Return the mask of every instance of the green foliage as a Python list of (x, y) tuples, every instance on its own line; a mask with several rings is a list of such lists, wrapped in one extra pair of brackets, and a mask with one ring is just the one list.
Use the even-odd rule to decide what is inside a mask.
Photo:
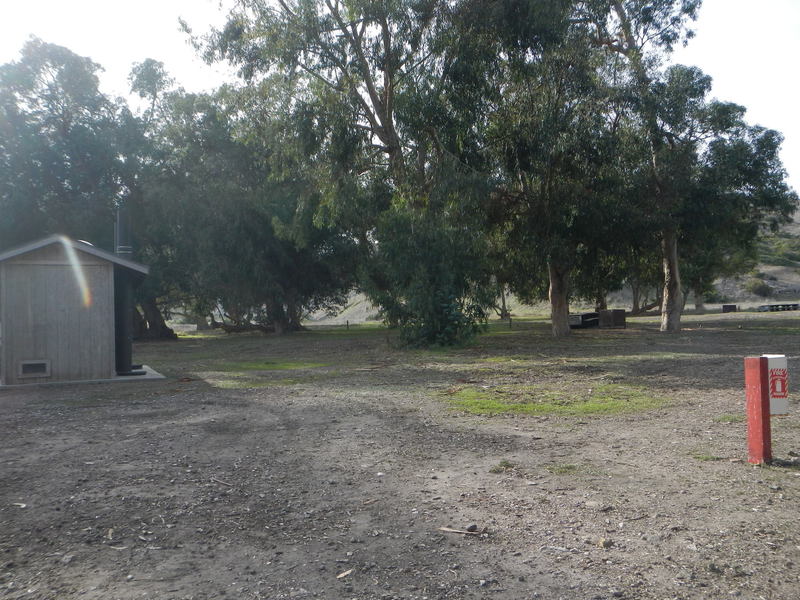
[[(757, 244), (759, 232), (775, 228), (788, 222), (798, 203), (797, 195), (785, 184), (785, 175), (778, 156), (780, 137), (776, 132), (745, 125), (743, 121), (743, 109), (735, 105), (712, 102), (704, 106), (705, 120), (698, 125), (707, 127), (713, 136), (703, 153), (699, 155), (691, 189), (682, 203), (678, 216), (681, 227), (682, 258), (686, 285), (698, 291), (707, 291), (716, 277), (727, 277), (747, 272), (755, 266), (758, 257)], [(757, 295), (769, 295), (770, 291), (762, 286)]]
[(765, 298), (770, 297), (774, 292), (773, 288), (762, 279), (754, 278), (749, 280), (745, 285), (745, 289), (750, 293)]
[[(569, 297), (601, 302), (607, 293), (629, 283), (637, 305), (661, 282), (662, 260), (680, 256), (684, 288), (708, 294), (716, 277), (746, 272), (755, 263), (757, 235), (787, 222), (799, 199), (787, 186), (779, 158), (780, 134), (744, 123), (742, 106), (708, 100), (711, 79), (695, 68), (675, 66), (660, 70), (657, 54), (687, 38), (698, 0), (544, 1), (457, 2), (405, 0), (390, 2), (299, 0), (274, 4), (243, 0), (230, 11), (226, 26), (198, 42), (210, 60), (228, 60), (238, 67), (246, 85), (198, 95), (177, 92), (162, 63), (150, 58), (133, 66), (130, 86), (147, 104), (138, 116), (98, 92), (96, 63), (35, 39), (25, 46), (21, 61), (0, 67), (0, 212), (0, 248), (57, 230), (110, 247), (113, 208), (123, 202), (133, 210), (136, 245), (152, 273), (138, 293), (151, 315), (178, 305), (199, 316), (213, 313), (241, 326), (254, 323), (279, 332), (297, 329), (307, 310), (335, 310), (354, 286), (364, 290), (407, 345), (462, 344), (479, 331), (500, 290), (512, 289), (523, 300), (553, 299), (553, 332), (566, 335)], [(791, 238), (774, 237), (765, 242), (777, 260), (795, 261), (800, 255)]]
[(99, 92), (97, 74), (99, 65), (64, 48), (34, 38), (26, 43), (18, 61), (0, 66), (0, 215), (0, 249), (23, 243), (51, 233), (62, 233), (76, 238), (90, 240), (103, 248), (111, 248), (114, 206), (127, 194), (120, 182), (122, 167), (117, 137), (117, 119), (120, 108)]
[(284, 81), (278, 107), (287, 117), (277, 135), (298, 148), (320, 194), (314, 222), (345, 230), (357, 244), (360, 284), (390, 323), (401, 326), (403, 339), (410, 344), (460, 344), (475, 334), (491, 302), (486, 287), (484, 228), (475, 194), (457, 181), (458, 176), (487, 189), (466, 167), (478, 158), (466, 123), (441, 98), (442, 79), (448, 65), (449, 9), (445, 3), (406, 1), (390, 3), (355, 2), (344, 5), (311, 0), (268, 9), (260, 2), (245, 1), (231, 15), (226, 27), (212, 35), (206, 48), (210, 58), (224, 58), (239, 66), (246, 81), (264, 77), (274, 87), (279, 72)]
[(488, 308), (495, 298), (486, 267), (484, 239), (474, 216), (445, 191), (440, 189), (443, 195), (431, 200), (427, 207), (415, 208), (408, 203), (398, 204), (383, 214), (376, 229), (381, 244), (368, 268), (381, 279), (366, 274), (364, 287), (368, 294), (382, 306), (387, 321), (400, 327), (402, 340), (411, 346), (461, 344), (472, 338), (479, 330), (479, 324), (485, 322)]
[(337, 229), (314, 222), (315, 207), (320, 200), (294, 147), (271, 138), (270, 133), (280, 127), (279, 118), (244, 120), (252, 106), (225, 89), (213, 96), (172, 93), (158, 102), (158, 117), (152, 124), (158, 162), (140, 184), (142, 205), (153, 207), (142, 230), (141, 240), (145, 256), (160, 267), (155, 274), (166, 276), (200, 315), (222, 310), (225, 319), (240, 327), (254, 322), (281, 333), (299, 328), (302, 315), (307, 311), (340, 305), (352, 283), (354, 272), (351, 266), (354, 244)]
[(727, 296), (721, 293), (712, 286), (710, 289), (703, 294), (703, 301), (709, 303), (725, 303), (730, 302), (730, 298)]
[(800, 238), (788, 232), (778, 232), (773, 234), (760, 237), (758, 241), (758, 255), (760, 263), (770, 265), (796, 267), (800, 266)]

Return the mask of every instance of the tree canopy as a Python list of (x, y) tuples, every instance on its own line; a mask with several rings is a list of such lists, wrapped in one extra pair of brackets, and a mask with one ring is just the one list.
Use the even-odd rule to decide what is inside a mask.
[(710, 99), (711, 79), (696, 68), (669, 64), (670, 49), (689, 38), (699, 0), (541, 0), (461, 1), (243, 0), (230, 12), (225, 27), (194, 40), (208, 61), (226, 60), (238, 67), (242, 84), (206, 94), (185, 93), (157, 60), (147, 58), (131, 69), (131, 89), (143, 102), (138, 113), (98, 91), (97, 63), (36, 39), (26, 44), (18, 61), (0, 67), (0, 211), (0, 246), (6, 247), (57, 231), (110, 246), (114, 208), (123, 204), (133, 209), (139, 258), (151, 265), (153, 275), (139, 294), (144, 317), (156, 335), (165, 330), (164, 316), (176, 308), (225, 320), (232, 328), (258, 327), (279, 333), (297, 330), (306, 311), (336, 308), (354, 288), (366, 293), (409, 344), (452, 344), (470, 339), (508, 288), (529, 303), (549, 298), (554, 335), (567, 335), (570, 298), (582, 298), (603, 307), (607, 293), (629, 285), (637, 310), (651, 291), (660, 288), (663, 331), (678, 331), (685, 292), (703, 295), (717, 278), (751, 266), (759, 234), (788, 221), (798, 202), (778, 157), (780, 133), (747, 124), (743, 106)]

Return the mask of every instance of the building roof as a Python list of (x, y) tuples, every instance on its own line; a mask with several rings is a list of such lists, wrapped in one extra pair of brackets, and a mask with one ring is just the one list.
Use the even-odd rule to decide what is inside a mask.
[(0, 253), (0, 262), (40, 249), (53, 244), (69, 244), (73, 250), (84, 252), (113, 263), (122, 267), (145, 275), (149, 273), (149, 267), (98, 248), (86, 242), (73, 240), (63, 235), (52, 235), (47, 237), (7, 251)]

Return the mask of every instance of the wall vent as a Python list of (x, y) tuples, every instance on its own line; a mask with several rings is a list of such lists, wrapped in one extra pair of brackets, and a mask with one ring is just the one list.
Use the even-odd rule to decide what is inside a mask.
[(25, 360), (23, 361), (19, 361), (18, 376), (21, 378), (27, 378), (50, 377), (51, 375), (50, 360)]

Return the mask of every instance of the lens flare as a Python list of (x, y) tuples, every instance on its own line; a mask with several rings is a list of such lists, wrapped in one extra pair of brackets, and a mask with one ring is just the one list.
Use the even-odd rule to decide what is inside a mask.
[(80, 291), (84, 307), (89, 308), (92, 304), (92, 298), (91, 291), (88, 285), (85, 274), (71, 241), (65, 236), (61, 236), (60, 240), (63, 246), (68, 260), (72, 268), (75, 279)]

